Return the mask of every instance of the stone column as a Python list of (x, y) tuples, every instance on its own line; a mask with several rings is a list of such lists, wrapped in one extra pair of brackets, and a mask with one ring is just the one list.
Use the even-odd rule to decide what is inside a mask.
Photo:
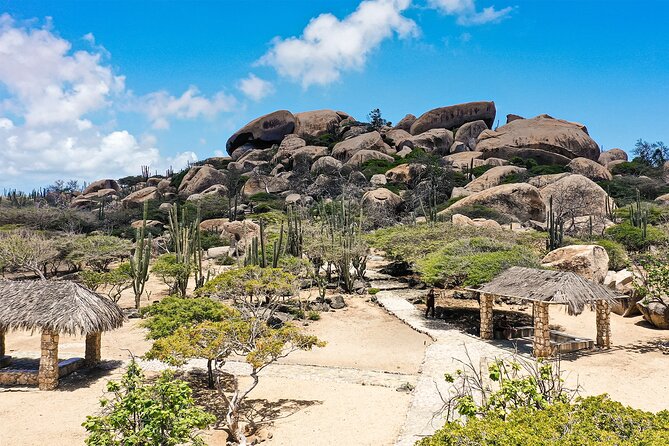
[(5, 355), (5, 332), (2, 330), (0, 330), (0, 361)]
[(610, 348), (611, 343), (610, 340), (611, 335), (610, 324), (610, 305), (608, 301), (602, 300), (598, 300), (596, 303), (596, 346), (603, 348)]
[(48, 330), (43, 330), (41, 337), (41, 355), (38, 376), (39, 390), (53, 390), (58, 387), (59, 374), (58, 359), (58, 347), (59, 337), (58, 333)]
[(100, 361), (101, 357), (101, 332), (91, 333), (86, 336), (85, 361), (87, 365), (95, 365)]
[(549, 307), (547, 303), (541, 302), (533, 302), (534, 322), (534, 330), (533, 351), (534, 357), (548, 357), (552, 355), (552, 348), (550, 342), (549, 317)]
[(493, 339), (493, 311), (494, 295), (491, 294), (481, 293), (479, 298), (480, 302), (480, 335), (481, 339)]

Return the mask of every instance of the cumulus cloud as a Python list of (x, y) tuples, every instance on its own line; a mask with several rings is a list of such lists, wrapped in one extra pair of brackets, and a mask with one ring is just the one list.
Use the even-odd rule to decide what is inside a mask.
[(447, 15), (452, 15), (457, 17), (457, 23), (461, 25), (479, 25), (498, 22), (508, 17), (513, 9), (512, 7), (508, 7), (498, 10), (493, 6), (483, 8), (481, 11), (477, 11), (475, 0), (428, 0), (429, 6), (438, 10)]
[(245, 78), (239, 81), (238, 87), (246, 96), (255, 101), (259, 101), (274, 92), (274, 88), (272, 83), (258, 77), (255, 74), (251, 73)]
[(322, 14), (310, 21), (300, 37), (291, 37), (286, 39), (276, 38), (268, 52), (258, 60), (260, 64), (271, 66), (282, 76), (298, 81), (306, 88), (312, 85), (326, 85), (338, 80), (343, 72), (362, 68), (371, 52), (380, 46), (383, 41), (395, 35), (404, 38), (417, 35), (418, 28), (415, 22), (401, 14), (411, 5), (411, 0), (364, 0), (355, 11), (341, 20), (329, 13)]
[(167, 129), (170, 125), (169, 118), (192, 119), (203, 117), (210, 119), (222, 112), (231, 112), (237, 104), (236, 98), (221, 91), (209, 98), (203, 96), (195, 86), (190, 86), (181, 96), (177, 97), (171, 95), (165, 91), (154, 92), (139, 98), (136, 102), (138, 108), (146, 113), (155, 129)]
[[(4, 186), (32, 187), (49, 183), (59, 178), (75, 178), (89, 181), (102, 177), (115, 177), (134, 174), (141, 164), (160, 170), (172, 166), (179, 168), (196, 158), (194, 152), (183, 152), (170, 157), (162, 156), (157, 147), (155, 138), (147, 137), (139, 141), (128, 130), (110, 128), (110, 120), (97, 123), (87, 116), (94, 113), (97, 118), (103, 119), (115, 110), (117, 101), (127, 95), (124, 77), (116, 73), (106, 61), (106, 50), (96, 44), (92, 33), (81, 39), (93, 46), (91, 51), (74, 51), (71, 43), (55, 34), (49, 21), (40, 28), (35, 22), (19, 23), (6, 13), (0, 16), (0, 183)], [(180, 98), (173, 98), (162, 92), (148, 96), (164, 109), (155, 118), (209, 116), (227, 107), (230, 98), (217, 94), (211, 99), (202, 98), (192, 86)]]

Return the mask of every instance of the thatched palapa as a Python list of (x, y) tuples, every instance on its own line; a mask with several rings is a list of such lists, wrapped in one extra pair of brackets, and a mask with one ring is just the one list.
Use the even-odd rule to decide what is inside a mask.
[(0, 281), (0, 332), (15, 329), (24, 329), (38, 331), (49, 331), (74, 335), (86, 335), (108, 331), (118, 328), (122, 325), (124, 318), (123, 312), (117, 304), (77, 283), (69, 281), (45, 281)]
[(577, 315), (582, 313), (586, 305), (593, 304), (598, 301), (614, 302), (619, 297), (606, 287), (586, 279), (572, 272), (568, 272), (519, 267), (511, 267), (478, 289), (468, 288), (468, 290), (505, 297), (517, 298), (529, 301), (560, 304), (567, 305), (569, 314)]

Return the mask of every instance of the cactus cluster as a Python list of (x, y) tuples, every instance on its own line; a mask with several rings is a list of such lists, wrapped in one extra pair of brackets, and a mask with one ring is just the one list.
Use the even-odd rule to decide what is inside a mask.
[(141, 298), (144, 293), (145, 285), (148, 280), (149, 274), (149, 264), (151, 256), (152, 237), (149, 233), (147, 237), (146, 225), (148, 210), (148, 204), (145, 201), (143, 213), (143, 222), (141, 227), (136, 230), (136, 239), (134, 252), (130, 259), (130, 275), (132, 279), (132, 284), (135, 300), (135, 308), (140, 309)]
[(636, 199), (634, 203), (630, 204), (629, 213), (630, 223), (635, 227), (642, 229), (642, 235), (645, 240), (647, 235), (648, 213), (648, 209), (642, 209), (639, 189), (637, 189), (636, 194)]
[[(554, 250), (562, 246), (564, 233), (564, 220), (556, 215), (553, 209), (553, 198), (549, 197), (549, 205), (546, 228), (548, 233), (547, 244), (547, 249), (550, 251)], [(592, 220), (590, 220), (591, 226), (592, 224)]]
[(200, 220), (200, 209), (198, 206), (196, 217), (193, 221), (188, 222), (187, 210), (184, 206), (179, 213), (179, 206), (173, 206), (170, 210), (168, 217), (168, 230), (173, 251), (175, 255), (177, 263), (183, 266), (184, 274), (178, 276), (175, 282), (175, 291), (181, 296), (185, 296), (191, 271), (194, 273), (195, 283), (195, 289), (199, 288), (203, 286), (209, 278), (209, 272), (205, 275), (203, 267), (203, 251), (201, 245)]

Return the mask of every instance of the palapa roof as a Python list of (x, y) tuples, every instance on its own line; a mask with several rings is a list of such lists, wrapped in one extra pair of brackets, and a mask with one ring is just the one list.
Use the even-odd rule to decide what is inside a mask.
[(41, 330), (45, 329), (73, 335), (86, 335), (91, 333), (109, 331), (120, 327), (125, 317), (120, 307), (109, 299), (102, 296), (75, 282), (37, 280), (39, 281), (0, 281), (0, 330), (6, 331), (13, 329)]
[(586, 304), (590, 304), (600, 300), (605, 300), (611, 302), (620, 297), (607, 288), (601, 285), (586, 279), (572, 272), (568, 272), (520, 267), (511, 267), (487, 283), (476, 289), (467, 287), (467, 290), (507, 297), (518, 298), (529, 301), (563, 304), (567, 305), (569, 314), (581, 314)]

